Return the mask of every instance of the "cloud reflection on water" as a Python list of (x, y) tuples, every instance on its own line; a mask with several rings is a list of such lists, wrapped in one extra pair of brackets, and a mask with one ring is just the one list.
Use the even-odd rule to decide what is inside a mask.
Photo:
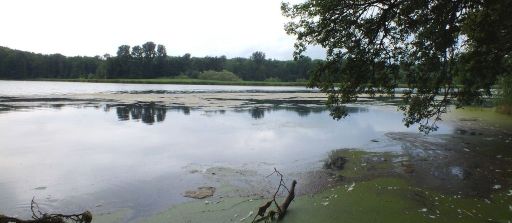
[[(95, 197), (100, 194), (115, 207), (131, 204), (138, 207), (148, 203), (139, 196), (121, 195), (115, 191), (130, 192), (154, 197), (156, 204), (167, 205), (177, 198), (185, 186), (189, 184), (184, 167), (194, 163), (203, 165), (252, 166), (262, 162), (277, 165), (285, 171), (313, 168), (330, 150), (347, 147), (363, 147), (372, 139), (382, 137), (386, 131), (415, 131), (415, 127), (407, 130), (401, 123), (402, 115), (390, 107), (350, 107), (351, 115), (340, 122), (332, 120), (327, 111), (317, 107), (256, 107), (231, 111), (209, 112), (182, 107), (171, 108), (150, 104), (134, 104), (130, 105), (115, 105), (95, 108), (85, 107), (38, 108), (22, 112), (17, 111), (1, 113), (0, 120), (0, 184), (4, 189), (0, 190), (0, 210), (10, 213), (23, 214), (12, 209), (14, 204), (28, 203), (33, 196), (56, 199), (52, 205), (61, 208), (72, 208), (64, 205), (72, 196), (78, 204), (82, 198), (86, 204), (87, 197)], [(165, 190), (166, 195), (161, 195), (160, 201), (157, 194), (169, 187), (175, 188)], [(47, 190), (37, 191), (33, 188), (45, 186)]]

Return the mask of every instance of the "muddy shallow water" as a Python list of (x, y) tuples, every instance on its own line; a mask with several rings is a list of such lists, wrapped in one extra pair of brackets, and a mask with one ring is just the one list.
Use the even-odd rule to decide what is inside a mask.
[[(10, 86), (0, 90), (0, 213), (28, 217), (30, 201), (34, 196), (44, 210), (51, 211), (78, 212), (87, 209), (98, 215), (128, 210), (121, 218), (121, 222), (135, 221), (162, 212), (175, 205), (195, 200), (183, 196), (185, 191), (204, 186), (212, 186), (217, 188), (213, 199), (268, 196), (272, 192), (276, 180), (266, 177), (276, 167), (290, 179), (299, 180), (298, 195), (315, 194), (351, 181), (362, 181), (384, 176), (405, 179), (413, 184), (444, 193), (483, 198), (491, 196), (493, 192), (509, 188), (511, 172), (510, 131), (484, 124), (481, 119), (452, 114), (447, 121), (441, 122), (439, 130), (429, 136), (418, 134), (416, 125), (407, 129), (401, 122), (402, 116), (394, 106), (382, 101), (364, 100), (360, 103), (346, 106), (351, 115), (340, 121), (333, 120), (322, 105), (324, 98), (320, 93), (302, 88), (290, 87), (244, 87), (216, 86), (197, 87), (174, 85), (131, 85), (62, 83), (55, 85), (43, 82), (38, 92), (38, 82), (0, 82), (0, 86)], [(353, 156), (343, 173), (322, 169), (331, 151), (338, 149), (363, 151), (372, 155)], [(33, 88), (26, 95), (20, 89)]]

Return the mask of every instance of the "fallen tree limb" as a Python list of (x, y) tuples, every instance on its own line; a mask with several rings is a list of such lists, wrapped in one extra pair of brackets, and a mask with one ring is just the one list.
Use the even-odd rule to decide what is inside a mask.
[(280, 220), (284, 217), (289, 206), (295, 197), (295, 187), (297, 183), (297, 181), (295, 180), (293, 180), (291, 188), (288, 195), (280, 207), (281, 212), (278, 213), (278, 220)]
[[(271, 200), (267, 202), (263, 205), (258, 208), (258, 211), (254, 218), (252, 222), (254, 223), (259, 222), (269, 222), (275, 219), (277, 213), (277, 219), (279, 220), (283, 219), (291, 202), (292, 202), (295, 197), (295, 187), (298, 181), (294, 180), (293, 181), (290, 189), (287, 188), (282, 175), (278, 170), (274, 168), (274, 172), (267, 177), (271, 176), (275, 174), (279, 176), (280, 180), (279, 185)], [(283, 188), (289, 193), (281, 205), (278, 205), (277, 200), (277, 196), (282, 189)], [(274, 203), (277, 210), (273, 210), (267, 211)]]
[(0, 215), (0, 223), (63, 223), (67, 222), (84, 223), (92, 223), (92, 214), (88, 211), (78, 214), (67, 215), (61, 214), (50, 214), (41, 212), (37, 203), (32, 199), (31, 203), (32, 219), (28, 220), (25, 220), (7, 216)]

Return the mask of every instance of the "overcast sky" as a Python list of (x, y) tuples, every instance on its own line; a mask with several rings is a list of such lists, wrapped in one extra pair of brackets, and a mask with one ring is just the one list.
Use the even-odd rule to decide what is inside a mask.
[[(284, 59), (292, 59), (294, 38), (285, 34), (283, 27), (287, 20), (280, 13), (280, 0), (147, 0), (141, 1), (127, 0), (1, 0), (0, 5), (1, 10), (0, 17), (0, 46), (41, 53), (61, 53), (68, 56), (81, 55), (91, 56), (109, 53), (114, 55), (119, 45), (126, 44), (133, 46), (149, 41), (165, 45), (169, 55), (182, 55), (189, 52), (194, 56), (216, 56), (225, 55), (229, 58), (238, 56), (249, 57), (251, 53), (258, 50), (266, 53), (267, 58)], [(312, 48), (307, 54), (314, 58), (324, 58), (324, 52), (318, 48)]]

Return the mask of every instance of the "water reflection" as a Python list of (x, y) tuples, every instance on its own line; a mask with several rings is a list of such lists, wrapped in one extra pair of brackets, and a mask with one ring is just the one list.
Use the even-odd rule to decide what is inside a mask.
[[(253, 119), (261, 119), (265, 117), (265, 113), (273, 112), (278, 111), (284, 111), (291, 112), (296, 114), (300, 117), (306, 117), (312, 114), (316, 114), (324, 112), (327, 110), (324, 106), (315, 106), (297, 105), (292, 106), (284, 107), (256, 107), (246, 110), (237, 110), (242, 113), (245, 112), (251, 113), (250, 114)], [(346, 106), (345, 108), (348, 113), (355, 113), (368, 112), (368, 109), (365, 107), (355, 107)]]
[[(138, 103), (95, 106), (65, 106), (59, 109), (43, 108), (8, 112), (0, 114), (0, 198), (0, 210), (13, 215), (23, 215), (27, 209), (16, 209), (16, 204), (26, 205), (34, 196), (38, 199), (50, 199), (43, 203), (62, 211), (77, 212), (71, 204), (78, 204), (95, 208), (100, 200), (106, 202), (95, 209), (100, 212), (110, 209), (130, 208), (134, 210), (134, 215), (142, 215), (152, 211), (162, 210), (184, 199), (181, 194), (186, 190), (202, 185), (204, 179), (198, 174), (192, 174), (184, 167), (198, 165), (198, 169), (215, 166), (256, 169), (264, 173), (277, 166), (280, 170), (292, 172), (313, 168), (331, 150), (341, 148), (362, 148), (372, 144), (371, 139), (381, 139), (386, 131), (416, 131), (415, 127), (407, 130), (401, 123), (402, 115), (392, 107), (348, 107), (354, 114), (339, 122), (334, 121), (322, 107), (301, 105), (257, 106), (234, 110), (205, 111), (186, 107), (168, 107), (152, 103)], [(46, 190), (33, 190), (44, 186)]]
[(153, 103), (137, 103), (135, 104), (127, 104), (107, 105), (103, 108), (105, 112), (109, 112), (114, 108), (119, 121), (128, 121), (130, 120), (141, 121), (146, 124), (152, 125), (156, 122), (164, 122), (168, 111), (181, 111), (185, 115), (190, 115), (191, 108), (185, 106), (177, 107), (168, 107), (161, 105)]
[[(143, 123), (151, 125), (152, 124), (165, 121), (167, 113), (170, 111), (177, 111), (189, 116), (192, 110), (199, 110), (199, 108), (193, 108), (186, 106), (166, 106), (161, 104), (153, 103), (116, 104), (99, 105), (91, 103), (89, 104), (50, 104), (43, 106), (29, 106), (17, 107), (0, 104), (0, 112), (14, 112), (23, 109), (34, 109), (40, 107), (47, 107), (55, 109), (61, 109), (65, 107), (83, 108), (92, 107), (104, 110), (105, 112), (109, 112), (114, 109), (119, 121), (140, 121)], [(255, 120), (264, 118), (266, 113), (281, 111), (285, 111), (297, 114), (300, 117), (307, 117), (312, 114), (316, 114), (324, 112), (327, 110), (325, 106), (317, 103), (307, 102), (310, 104), (302, 104), (296, 103), (290, 104), (280, 103), (273, 101), (270, 105), (268, 101), (264, 103), (261, 102), (235, 109), (233, 110), (238, 113), (247, 113)], [(368, 108), (359, 106), (346, 106), (345, 109), (348, 113), (355, 113), (368, 112)], [(204, 113), (213, 114), (225, 114), (226, 110), (208, 110)]]
[[(148, 104), (135, 104), (115, 106), (116, 113), (119, 121), (123, 121), (132, 120), (139, 120), (147, 124), (152, 124), (156, 122), (160, 122), (164, 121), (167, 113), (167, 108), (152, 103)], [(105, 111), (109, 112), (111, 107), (107, 105)]]
[(255, 119), (259, 119), (263, 118), (265, 113), (265, 109), (257, 108), (258, 107), (251, 109), (250, 112), (252, 118)]
[(9, 106), (0, 104), (0, 113), (3, 112), (12, 110), (12, 106)]
[[(146, 124), (153, 124), (156, 122), (161, 122), (165, 121), (167, 113), (170, 111), (178, 111), (186, 115), (190, 115), (192, 108), (185, 106), (174, 106), (170, 107), (153, 103), (138, 103), (134, 104), (123, 104), (107, 105), (103, 108), (105, 112), (109, 112), (114, 109), (119, 121), (127, 121), (131, 120), (140, 121)], [(254, 106), (236, 109), (234, 111), (238, 113), (247, 113), (255, 120), (264, 118), (266, 113), (281, 111), (291, 112), (296, 114), (300, 117), (306, 117), (312, 114), (318, 114), (326, 111), (325, 106), (317, 106), (299, 105), (295, 104), (295, 105), (280, 106), (276, 105), (268, 107)], [(367, 107), (346, 107), (345, 109), (350, 113), (359, 113), (368, 111)], [(203, 111), (209, 115), (214, 114), (225, 114), (226, 110), (215, 110), (211, 111)], [(55, 106), (55, 108), (61, 108), (61, 106)]]

